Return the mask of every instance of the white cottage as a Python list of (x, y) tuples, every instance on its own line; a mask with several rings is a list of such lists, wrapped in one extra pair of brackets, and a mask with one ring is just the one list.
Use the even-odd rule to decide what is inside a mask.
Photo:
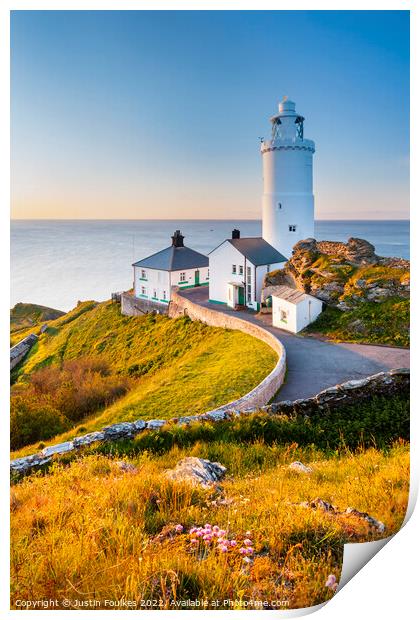
[(209, 281), (209, 262), (208, 257), (183, 245), (184, 237), (178, 229), (172, 237), (172, 245), (156, 253), (133, 264), (134, 272), (134, 294), (137, 298), (150, 301), (156, 304), (167, 305), (171, 297), (171, 287), (175, 285), (181, 289), (207, 285)]
[(287, 286), (278, 286), (272, 296), (272, 318), (273, 326), (289, 331), (293, 333), (297, 333), (303, 329), (316, 319), (322, 311), (322, 301), (313, 296)]
[(283, 267), (286, 259), (281, 253), (260, 237), (240, 238), (240, 231), (235, 229), (232, 233), (232, 238), (224, 241), (209, 254), (210, 281), (209, 288), (209, 302), (222, 303), (234, 308), (238, 306), (245, 306), (255, 310), (259, 310), (263, 280), (266, 273)]

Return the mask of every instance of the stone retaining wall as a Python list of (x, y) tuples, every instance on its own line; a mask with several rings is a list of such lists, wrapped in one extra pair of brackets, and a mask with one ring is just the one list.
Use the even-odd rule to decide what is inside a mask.
[(249, 322), (236, 316), (227, 314), (196, 304), (179, 293), (175, 286), (172, 290), (169, 316), (173, 318), (186, 315), (192, 320), (199, 320), (211, 326), (239, 330), (264, 342), (273, 349), (278, 356), (278, 360), (276, 366), (266, 378), (248, 394), (237, 400), (222, 406), (209, 413), (215, 413), (229, 409), (261, 407), (265, 405), (276, 393), (283, 383), (286, 369), (286, 354), (284, 346), (274, 335), (258, 325)]
[(86, 446), (99, 442), (111, 441), (119, 439), (131, 439), (141, 432), (147, 430), (158, 430), (167, 424), (186, 425), (196, 422), (209, 420), (215, 422), (226, 420), (242, 415), (247, 415), (260, 411), (265, 412), (269, 415), (310, 415), (316, 411), (329, 411), (335, 408), (369, 399), (376, 395), (387, 395), (404, 394), (408, 397), (410, 377), (410, 369), (402, 368), (380, 373), (360, 380), (352, 380), (324, 390), (312, 398), (281, 402), (251, 409), (227, 407), (202, 414), (164, 420), (152, 420), (148, 421), (140, 420), (130, 423), (121, 423), (112, 425), (67, 442), (44, 448), (40, 453), (11, 461), (10, 467), (12, 473), (23, 474), (50, 463), (54, 455), (74, 452)]
[(13, 370), (27, 354), (32, 347), (38, 339), (38, 336), (35, 334), (30, 334), (15, 345), (10, 349), (10, 370)]
[(126, 316), (142, 316), (145, 314), (152, 312), (156, 312), (160, 314), (168, 314), (168, 308), (169, 304), (159, 304), (149, 300), (136, 298), (132, 293), (123, 292), (125, 293), (121, 293), (121, 313)]

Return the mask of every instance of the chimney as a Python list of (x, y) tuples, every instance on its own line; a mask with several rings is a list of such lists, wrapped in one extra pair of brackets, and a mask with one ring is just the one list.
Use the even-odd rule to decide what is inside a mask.
[(240, 237), (240, 230), (236, 229), (235, 228), (232, 232), (232, 239), (239, 239)]
[(181, 233), (180, 230), (176, 230), (171, 238), (172, 238), (172, 246), (177, 247), (184, 247), (184, 242), (183, 244), (184, 237)]

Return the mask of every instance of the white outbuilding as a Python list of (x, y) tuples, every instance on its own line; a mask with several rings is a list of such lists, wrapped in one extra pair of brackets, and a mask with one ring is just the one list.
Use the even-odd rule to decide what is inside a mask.
[(176, 286), (182, 289), (208, 285), (209, 279), (208, 257), (190, 248), (184, 246), (184, 237), (178, 229), (172, 237), (172, 245), (133, 264), (134, 272), (134, 294), (137, 299), (164, 306), (170, 303), (172, 286)]
[(322, 301), (315, 297), (293, 288), (284, 285), (277, 287), (275, 293), (272, 294), (272, 318), (273, 326), (295, 333), (299, 332), (315, 320), (322, 311)]
[(286, 258), (266, 241), (260, 237), (254, 237), (240, 238), (240, 230), (234, 229), (232, 233), (232, 238), (224, 241), (209, 253), (209, 269), (210, 273), (209, 294), (209, 302), (226, 304), (230, 307), (244, 306), (259, 311), (264, 274), (274, 270), (283, 268)]

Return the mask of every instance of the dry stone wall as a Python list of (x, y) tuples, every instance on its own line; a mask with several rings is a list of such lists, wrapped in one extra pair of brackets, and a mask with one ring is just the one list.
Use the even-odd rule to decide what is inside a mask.
[(26, 355), (38, 339), (38, 336), (35, 334), (30, 334), (15, 345), (10, 349), (10, 370), (13, 370)]
[(385, 395), (408, 394), (410, 378), (410, 369), (402, 368), (379, 373), (363, 379), (349, 381), (324, 390), (311, 398), (292, 401), (283, 401), (265, 406), (247, 409), (240, 407), (227, 407), (200, 415), (187, 416), (165, 420), (138, 421), (111, 425), (100, 430), (57, 445), (46, 447), (40, 453), (16, 459), (11, 462), (10, 466), (12, 474), (24, 474), (30, 471), (41, 467), (50, 463), (55, 455), (71, 453), (98, 442), (106, 442), (122, 439), (129, 439), (144, 431), (157, 431), (166, 424), (187, 425), (203, 421), (209, 421), (216, 422), (254, 413), (261, 410), (269, 415), (307, 415), (324, 410), (328, 411), (332, 409), (370, 399), (375, 395)]

